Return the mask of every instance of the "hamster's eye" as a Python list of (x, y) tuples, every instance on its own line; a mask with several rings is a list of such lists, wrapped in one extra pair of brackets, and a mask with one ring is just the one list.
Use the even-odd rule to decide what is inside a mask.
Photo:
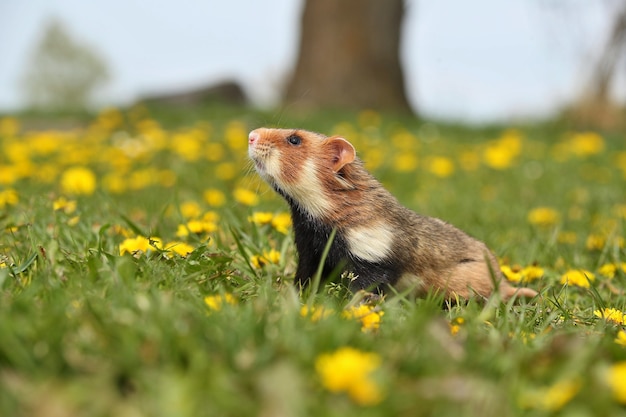
[(289, 136), (288, 135), (287, 140), (288, 142), (293, 145), (296, 146), (300, 145), (302, 141), (302, 138), (296, 134), (293, 134)]

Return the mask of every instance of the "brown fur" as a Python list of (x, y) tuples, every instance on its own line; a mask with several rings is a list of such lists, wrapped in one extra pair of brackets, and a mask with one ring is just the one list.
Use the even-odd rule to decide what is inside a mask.
[[(398, 288), (415, 287), (416, 294), (422, 294), (432, 288), (444, 293), (447, 298), (461, 297), (466, 298), (475, 295), (489, 297), (497, 286), (504, 300), (516, 295), (532, 297), (538, 294), (532, 289), (512, 287), (502, 276), (497, 260), (485, 244), (471, 237), (455, 227), (439, 219), (419, 215), (403, 206), (370, 174), (365, 170), (361, 161), (356, 156), (353, 146), (341, 137), (326, 137), (320, 134), (299, 130), (273, 129), (257, 129), (250, 134), (250, 155), (259, 168), (258, 160), (279, 161), (263, 172), (259, 171), (266, 180), (279, 188), (297, 189), (302, 200), (308, 198), (309, 192), (324, 200), (318, 202), (324, 209), (314, 216), (325, 225), (337, 229), (339, 233), (347, 233), (357, 227), (381, 224), (394, 232), (388, 262), (397, 266), (401, 273), (392, 284)], [(292, 134), (303, 139), (296, 147), (286, 139)], [(313, 173), (303, 170), (307, 166), (314, 166)], [(299, 184), (308, 192), (300, 195)], [(308, 204), (303, 201), (295, 201), (304, 207)], [(305, 177), (312, 174), (315, 178)]]

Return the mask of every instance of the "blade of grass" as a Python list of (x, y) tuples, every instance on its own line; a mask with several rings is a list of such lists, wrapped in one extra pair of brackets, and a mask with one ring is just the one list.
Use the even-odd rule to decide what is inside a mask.
[(8, 266), (11, 273), (15, 278), (16, 275), (26, 271), (33, 263), (36, 259), (38, 254), (34, 251), (21, 265), (14, 267), (13, 267)]
[(331, 232), (328, 239), (323, 252), (316, 272), (311, 282), (310, 291), (307, 301), (307, 305), (310, 312), (313, 306), (314, 300), (318, 292), (325, 262), (331, 247), (336, 235), (337, 230), (335, 227)]
[(244, 259), (244, 260), (250, 271), (254, 277), (258, 277), (257, 273), (253, 266), (252, 265), (249, 260), (249, 258), (241, 241), (239, 238), (238, 234), (235, 229), (231, 226), (230, 231), (234, 239), (239, 251)]

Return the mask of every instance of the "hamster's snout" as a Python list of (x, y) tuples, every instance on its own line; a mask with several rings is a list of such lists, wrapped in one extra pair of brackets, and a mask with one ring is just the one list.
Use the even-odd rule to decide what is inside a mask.
[(252, 131), (249, 133), (248, 142), (249, 145), (253, 145), (258, 140), (260, 136), (259, 136), (258, 132), (254, 131)]

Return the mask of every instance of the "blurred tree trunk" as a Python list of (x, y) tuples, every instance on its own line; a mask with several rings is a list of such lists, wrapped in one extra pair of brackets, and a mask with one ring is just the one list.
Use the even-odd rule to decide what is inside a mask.
[(586, 127), (609, 129), (626, 128), (626, 110), (613, 100), (611, 96), (611, 89), (616, 73), (620, 66), (626, 64), (626, 2), (616, 12), (607, 42), (602, 49), (598, 60), (592, 70), (589, 87), (583, 95), (566, 114), (575, 124)]
[(403, 0), (306, 0), (302, 18), (299, 54), (294, 73), (287, 87), (285, 99), (290, 103), (310, 107), (368, 108), (382, 110), (394, 110), (411, 111), (405, 93), (405, 86), (399, 56), (400, 34), (404, 8)]
[(602, 54), (595, 69), (592, 81), (592, 93), (597, 101), (611, 101), (609, 96), (611, 84), (614, 77), (615, 71), (621, 60), (626, 54), (626, 5), (624, 5), (617, 15), (612, 28), (610, 36), (602, 52)]

